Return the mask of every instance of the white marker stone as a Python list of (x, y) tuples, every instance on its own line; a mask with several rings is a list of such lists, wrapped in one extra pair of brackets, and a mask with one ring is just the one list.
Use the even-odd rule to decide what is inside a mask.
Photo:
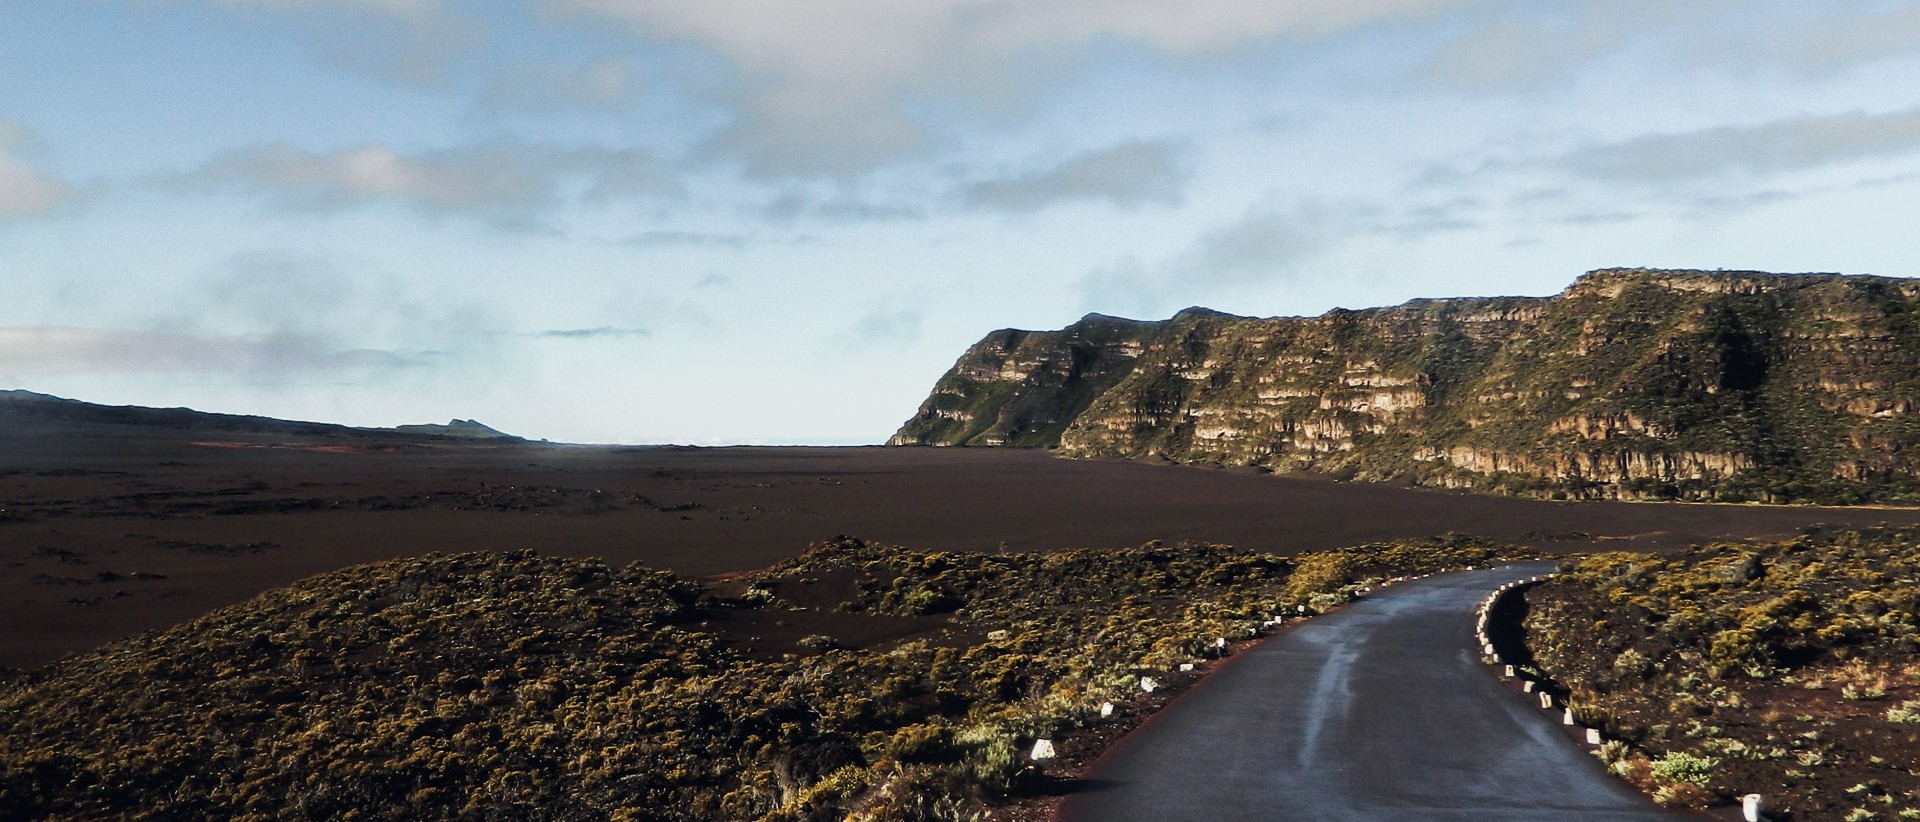
[(1587, 744), (1597, 746), (1602, 743), (1602, 736), (1600, 730), (1593, 728), (1588, 728), (1586, 735)]
[(1181, 672), (1189, 672), (1193, 671), (1195, 667), (1193, 663), (1181, 663), (1177, 669)]
[(1109, 702), (1103, 702), (1100, 707), (1099, 711), (1099, 715), (1104, 718), (1112, 715), (1115, 709), (1114, 703)]
[(1542, 709), (1551, 709), (1553, 706), (1553, 698), (1550, 693), (1542, 692), (1539, 695), (1540, 705)]
[(1030, 759), (1036, 762), (1044, 762), (1052, 760), (1058, 756), (1055, 747), (1051, 739), (1037, 739), (1030, 754)]
[(1747, 794), (1741, 797), (1742, 807), (1742, 818), (1747, 822), (1760, 822), (1764, 808), (1762, 795), (1756, 794)]
[(1152, 677), (1142, 676), (1139, 681), (1139, 686), (1143, 692), (1150, 693), (1157, 689), (1158, 684)]

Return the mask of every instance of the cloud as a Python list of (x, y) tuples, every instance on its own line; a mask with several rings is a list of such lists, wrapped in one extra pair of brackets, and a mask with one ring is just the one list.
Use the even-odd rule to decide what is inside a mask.
[(748, 234), (656, 229), (639, 232), (623, 239), (621, 244), (643, 248), (682, 246), (724, 248), (739, 248), (745, 246), (749, 239)]
[(209, 0), (214, 5), (231, 9), (254, 11), (267, 11), (280, 13), (324, 11), (341, 11), (407, 20), (424, 19), (439, 15), (445, 9), (442, 0)]
[(480, 302), (470, 289), (430, 274), (390, 275), (376, 259), (279, 250), (236, 255), (179, 277), (113, 278), (81, 283), (59, 300), (66, 305), (0, 327), (0, 381), (26, 382), (59, 377), (157, 380), (156, 385), (257, 385), (277, 388), (334, 382), (387, 386), (398, 393), (491, 383), (516, 366), (511, 345), (494, 333), (505, 325), (495, 309)]
[(1831, 185), (1811, 186), (1795, 189), (1773, 188), (1731, 193), (1707, 193), (1682, 200), (1682, 205), (1691, 211), (1693, 216), (1716, 215), (1746, 211), (1828, 195), (1849, 193), (1898, 186), (1905, 186), (1920, 182), (1920, 173), (1908, 173), (1869, 178)]
[(1762, 46), (1759, 51), (1815, 69), (1831, 69), (1896, 55), (1920, 51), (1920, 4), (1908, 2), (1887, 4), (1821, 4), (1807, 7), (1821, 15), (1818, 19), (1796, 21), (1780, 43)]
[(23, 126), (4, 120), (0, 120), (0, 150), (30, 147), (37, 142), (33, 134)]
[(68, 185), (13, 159), (11, 152), (17, 149), (30, 149), (37, 143), (32, 133), (23, 127), (0, 119), (0, 219), (24, 218), (50, 213), (71, 201), (75, 194)]
[(487, 102), (496, 107), (529, 110), (546, 110), (559, 108), (616, 109), (631, 100), (639, 81), (629, 61), (605, 57), (583, 65), (531, 64), (511, 67), (502, 72), (499, 81), (487, 94)]
[(337, 208), (381, 200), (402, 201), (430, 211), (454, 212), (537, 208), (553, 196), (553, 179), (519, 159), (501, 155), (489, 158), (486, 151), (403, 156), (383, 146), (372, 145), (326, 154), (313, 153), (282, 144), (259, 147), (228, 155), (213, 162), (195, 175), (201, 181), (251, 187), (306, 207)]
[(1861, 160), (1898, 156), (1920, 152), (1920, 108), (1884, 113), (1850, 113), (1789, 119), (1748, 126), (1728, 126), (1679, 133), (1647, 135), (1620, 142), (1577, 149), (1546, 161), (1580, 176), (1606, 181), (1649, 182), (1743, 174), (1763, 176)]
[(1623, 47), (1639, 30), (1599, 6), (1568, 9), (1575, 14), (1533, 16), (1503, 15), (1474, 28), (1437, 50), (1416, 76), (1436, 79), (1455, 87), (1477, 90), (1543, 86), (1571, 75), (1582, 64)]
[(651, 336), (649, 329), (630, 327), (600, 326), (590, 328), (558, 329), (533, 332), (527, 336), (544, 339), (574, 340), (613, 339)]
[(360, 13), (393, 19), (431, 19), (445, 12), (445, 3), (440, 0), (206, 0), (215, 6), (244, 12), (308, 13), (313, 12), (337, 12)]
[(1641, 219), (1647, 215), (1643, 212), (1613, 210), (1615, 211), (1594, 211), (1578, 212), (1557, 218), (1553, 221), (1563, 225), (1578, 226), (1600, 226), (1617, 224)]
[(1374, 24), (1429, 20), (1455, 9), (1488, 4), (1491, 0), (1293, 0), (1285, 3), (1241, 1), (1189, 6), (1150, 0), (1058, 0), (1052, 3), (1005, 0), (833, 0), (805, 3), (772, 3), (756, 0), (664, 3), (623, 0), (541, 0), (549, 11), (615, 21), (645, 40), (690, 43), (710, 49), (732, 65), (738, 82), (733, 98), (741, 117), (716, 145), (761, 176), (854, 176), (926, 148), (929, 137), (916, 109), (944, 96), (983, 97), (1029, 90), (1042, 66), (1070, 64), (1098, 43), (1134, 43), (1159, 53), (1182, 56), (1202, 55), (1285, 39), (1319, 38)]
[(336, 348), (319, 337), (300, 335), (210, 335), (164, 332), (107, 330), (50, 326), (0, 327), (0, 373), (18, 376), (154, 373), (216, 373), (259, 374), (387, 369), (412, 365), (410, 359), (388, 351)]
[(829, 184), (824, 186), (791, 185), (786, 187), (760, 209), (760, 216), (775, 221), (786, 222), (804, 218), (838, 222), (864, 222), (925, 219), (929, 211), (921, 206), (900, 201), (874, 198), (843, 185)]
[(923, 317), (920, 311), (907, 308), (892, 308), (870, 311), (860, 316), (840, 337), (841, 341), (862, 345), (881, 343), (900, 345), (911, 344), (919, 339), (922, 331)]
[(295, 209), (334, 210), (377, 203), (399, 203), (433, 214), (531, 215), (560, 202), (564, 184), (577, 181), (586, 187), (579, 199), (590, 202), (676, 193), (677, 187), (649, 152), (631, 149), (567, 149), (511, 144), (460, 148), (404, 154), (379, 144), (323, 153), (275, 143), (229, 153), (177, 181), (188, 187), (243, 190), (262, 194)]
[(1378, 214), (1360, 215), (1374, 218), (1366, 224), (1366, 229), (1374, 233), (1402, 240), (1415, 240), (1435, 234), (1478, 229), (1484, 227), (1485, 203), (1475, 196), (1455, 196), (1441, 202), (1410, 206), (1394, 214), (1386, 214), (1386, 209), (1367, 209)]
[(317, 48), (320, 58), (334, 65), (421, 85), (436, 85), (446, 81), (449, 68), (458, 57), (471, 51), (485, 39), (482, 26), (450, 12), (445, 0), (200, 0), (204, 4), (236, 14), (249, 15), (272, 14), (298, 20), (323, 38)]
[(1079, 282), (1086, 305), (1097, 310), (1131, 312), (1137, 315), (1156, 315), (1227, 287), (1299, 276), (1301, 266), (1332, 247), (1339, 227), (1353, 209), (1309, 201), (1288, 205), (1262, 204), (1251, 209), (1234, 221), (1199, 234), (1187, 247), (1152, 263), (1128, 256), (1095, 270)]
[(64, 183), (17, 162), (0, 153), (0, 219), (30, 217), (52, 212), (72, 199), (74, 192)]
[(1464, 14), (1453, 21), (1452, 35), (1423, 62), (1415, 76), (1474, 91), (1536, 89), (1558, 85), (1595, 63), (1632, 52), (1637, 64), (1657, 63), (1676, 85), (1686, 71), (1708, 65), (1742, 73), (1783, 70), (1802, 75), (1828, 74), (1881, 59), (1920, 52), (1920, 5), (1907, 0), (1872, 3), (1746, 3), (1730, 1), (1675, 3), (1658, 0), (1555, 0), (1547, 2), (1489, 4), (1477, 14)]
[(1023, 175), (974, 183), (964, 193), (965, 200), (974, 207), (1019, 212), (1034, 211), (1058, 202), (1082, 200), (1105, 201), (1122, 208), (1150, 204), (1179, 205), (1190, 173), (1184, 160), (1189, 147), (1185, 141), (1159, 140), (1155, 141), (1132, 141), (1071, 156), (1053, 167)]
[[(491, 333), (505, 324), (466, 284), (424, 272), (403, 276), (387, 273), (378, 259), (290, 250), (262, 250), (233, 255), (178, 281), (98, 283), (71, 296), (78, 309), (60, 312), (65, 319), (39, 323), (124, 329), (189, 340), (263, 341), (255, 347), (297, 353), (303, 345), (316, 361), (323, 354), (351, 351), (398, 351), (411, 364), (432, 365), (436, 371), (468, 363), (484, 366), (499, 345)], [(429, 360), (419, 351), (453, 351), (459, 358)]]

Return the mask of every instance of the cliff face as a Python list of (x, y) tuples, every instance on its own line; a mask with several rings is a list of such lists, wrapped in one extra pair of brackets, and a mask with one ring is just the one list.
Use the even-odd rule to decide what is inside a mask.
[(938, 383), (913, 419), (888, 444), (995, 445), (1053, 447), (1060, 442), (1062, 432), (1098, 398), (1131, 372), (1147, 341), (1163, 323), (1141, 322), (1093, 314), (1059, 332), (996, 330), (971, 348)]
[(965, 354), (891, 443), (1038, 446), (1075, 456), (1109, 455), (1353, 473), (1358, 477), (1559, 496), (1848, 501), (1910, 497), (1920, 490), (1920, 281), (1858, 276), (1613, 269), (1590, 272), (1556, 297), (1419, 300), (1391, 308), (1333, 312), (1314, 318), (1252, 319), (1192, 309), (1163, 322), (1135, 322), (1092, 315), (1060, 332), (996, 331)]

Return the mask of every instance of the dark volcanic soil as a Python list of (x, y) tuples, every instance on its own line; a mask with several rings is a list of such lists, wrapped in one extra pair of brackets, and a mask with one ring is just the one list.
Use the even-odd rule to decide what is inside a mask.
[(1458, 531), (1564, 552), (1611, 547), (1663, 548), (1727, 536), (1785, 536), (1805, 523), (1920, 523), (1918, 510), (1540, 502), (1235, 471), (1111, 461), (1065, 461), (1034, 451), (909, 448), (625, 448), (452, 441), (397, 435), (292, 434), (0, 418), (0, 626), (0, 666), (30, 667), (146, 629), (166, 626), (314, 573), (363, 562), (433, 551), (528, 548), (556, 554), (644, 562), (693, 577), (764, 567), (838, 533), (920, 548), (981, 550), (1127, 546), (1150, 540), (1203, 540), (1280, 553)]

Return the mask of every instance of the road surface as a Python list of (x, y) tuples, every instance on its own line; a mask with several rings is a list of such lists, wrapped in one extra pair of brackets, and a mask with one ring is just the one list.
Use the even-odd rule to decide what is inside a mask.
[(1549, 563), (1531, 563), (1437, 576), (1385, 588), (1352, 605), (1295, 627), (1230, 660), (1096, 761), (1060, 807), (1066, 822), (1294, 820), (1673, 820), (1677, 818), (1605, 772), (1601, 764), (1559, 727), (1558, 718), (1507, 690), (1479, 660), (1471, 630), (1475, 605), (1500, 584), (1552, 570)]

